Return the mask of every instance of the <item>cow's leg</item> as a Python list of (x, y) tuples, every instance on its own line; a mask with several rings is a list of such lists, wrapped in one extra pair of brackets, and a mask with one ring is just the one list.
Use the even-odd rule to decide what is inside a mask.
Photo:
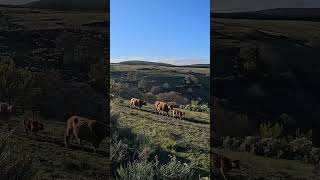
[(93, 143), (94, 150), (93, 148), (94, 152), (95, 154), (96, 152), (96, 151), (99, 146), (99, 144), (97, 143)]
[(68, 148), (70, 138), (72, 134), (72, 132), (70, 129), (66, 131), (68, 132), (65, 133), (65, 147)]
[(224, 173), (223, 167), (221, 167), (220, 170), (220, 172), (224, 178), (224, 180), (228, 180), (227, 179)]

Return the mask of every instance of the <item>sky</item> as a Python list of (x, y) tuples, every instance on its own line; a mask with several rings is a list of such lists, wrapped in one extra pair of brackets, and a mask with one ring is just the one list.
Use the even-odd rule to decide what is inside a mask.
[(267, 9), (280, 8), (319, 8), (320, 6), (320, 0), (211, 0), (211, 11), (214, 12), (233, 12), (250, 11), (254, 11)]
[(137, 60), (163, 62), (177, 65), (198, 64), (209, 64), (210, 60), (210, 1), (208, 0), (128, 0), (111, 0), (110, 25), (111, 63), (129, 60)]

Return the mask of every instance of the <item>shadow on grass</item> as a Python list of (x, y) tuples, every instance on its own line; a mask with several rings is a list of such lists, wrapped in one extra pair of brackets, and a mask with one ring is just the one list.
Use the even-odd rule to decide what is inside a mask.
[[(25, 134), (20, 134), (21, 137), (23, 137), (36, 141), (44, 143), (54, 144), (63, 148), (70, 150), (74, 150), (87, 152), (95, 154), (93, 148), (94, 147), (88, 142), (85, 142), (82, 146), (76, 145), (74, 144), (76, 143), (72, 143), (72, 139), (70, 144), (69, 142), (69, 146), (67, 149), (65, 146), (65, 142), (64, 144), (63, 138), (58, 138), (54, 137), (46, 136), (42, 133), (38, 133), (38, 135), (37, 136), (31, 133), (28, 135), (24, 133)], [(109, 152), (105, 151), (102, 151), (102, 150), (98, 148), (96, 151), (96, 153), (105, 157), (109, 157), (110, 156)], [(88, 146), (92, 146), (91, 148)]]

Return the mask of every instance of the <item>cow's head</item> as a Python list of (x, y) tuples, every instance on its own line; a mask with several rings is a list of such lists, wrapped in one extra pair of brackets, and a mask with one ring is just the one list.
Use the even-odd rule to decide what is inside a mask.
[(171, 111), (172, 109), (173, 111), (174, 107), (173, 105), (169, 105), (168, 107)]
[(145, 101), (143, 101), (142, 105), (147, 105), (147, 102)]

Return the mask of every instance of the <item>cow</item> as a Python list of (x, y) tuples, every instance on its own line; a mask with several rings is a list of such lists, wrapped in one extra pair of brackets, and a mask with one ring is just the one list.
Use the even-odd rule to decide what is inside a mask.
[(130, 102), (130, 107), (138, 107), (139, 109), (140, 110), (143, 105), (147, 105), (147, 102), (140, 99), (134, 98), (132, 98)]
[(169, 111), (174, 108), (172, 106), (167, 104), (168, 103), (162, 102), (160, 102), (157, 107), (157, 110), (160, 115), (162, 111), (162, 116), (164, 112), (166, 112), (168, 117), (169, 117)]
[(25, 118), (23, 121), (23, 127), (25, 131), (25, 132), (28, 136), (28, 131), (32, 131), (36, 136), (38, 134), (36, 133), (40, 130), (44, 130), (44, 124), (31, 118)]
[(181, 121), (183, 115), (185, 115), (185, 112), (183, 112), (178, 109), (174, 108), (173, 111), (173, 118), (177, 117), (176, 116), (180, 118)]
[(160, 101), (155, 101), (155, 109), (157, 112), (157, 106), (162, 102)]
[(67, 123), (67, 127), (65, 135), (65, 145), (67, 149), (69, 145), (69, 141), (71, 136), (75, 137), (77, 141), (80, 146), (82, 145), (81, 140), (86, 140), (92, 143), (94, 148), (94, 153), (96, 153), (96, 149), (98, 148), (101, 141), (109, 135), (109, 131), (106, 125), (100, 122), (83, 117), (79, 116), (72, 116), (68, 119)]
[(8, 123), (8, 125), (10, 129), (9, 120), (14, 114), (14, 107), (11, 105), (7, 103), (2, 102), (1, 104), (0, 102), (0, 120), (4, 121), (7, 125)]
[(228, 180), (227, 179), (225, 175), (226, 172), (232, 169), (240, 169), (239, 162), (240, 164), (240, 160), (236, 159), (234, 159), (225, 155), (222, 153), (218, 152), (210, 151), (210, 167), (211, 167), (210, 171), (211, 171), (213, 175), (218, 175), (223, 176), (224, 180)]

